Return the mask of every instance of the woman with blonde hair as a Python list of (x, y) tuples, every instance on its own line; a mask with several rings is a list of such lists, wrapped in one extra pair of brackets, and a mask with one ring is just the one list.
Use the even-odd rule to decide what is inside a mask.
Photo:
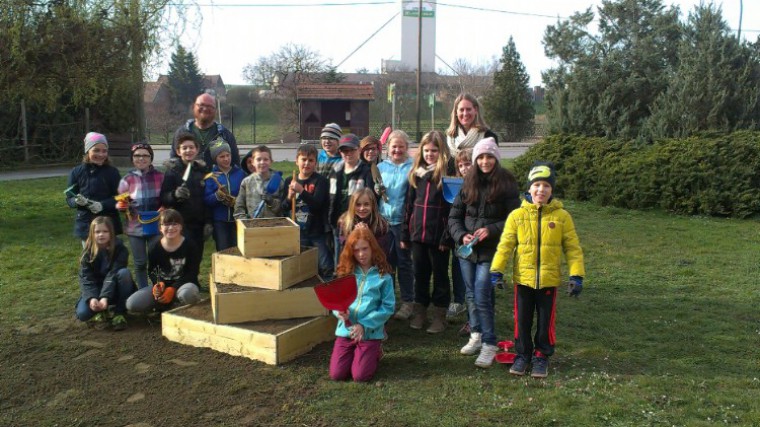
[(470, 94), (464, 93), (458, 96), (455, 100), (452, 112), (450, 125), (446, 131), (447, 139), (447, 145), (452, 157), (455, 157), (459, 151), (468, 148), (472, 149), (480, 141), (491, 136), (498, 144), (498, 137), (488, 127), (483, 118), (483, 112), (479, 102), (476, 97)]

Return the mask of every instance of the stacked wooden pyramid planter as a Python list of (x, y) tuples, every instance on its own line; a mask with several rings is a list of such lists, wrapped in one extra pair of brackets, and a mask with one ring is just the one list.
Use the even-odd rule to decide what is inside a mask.
[(300, 247), (299, 226), (288, 218), (237, 220), (238, 247), (213, 254), (210, 281), (210, 301), (169, 311), (162, 314), (162, 333), (169, 340), (184, 344), (209, 348), (234, 355), (243, 356), (270, 364), (282, 364), (307, 352), (320, 343), (333, 339), (336, 321), (320, 304), (313, 290), (314, 285), (321, 282), (318, 273), (317, 248)]

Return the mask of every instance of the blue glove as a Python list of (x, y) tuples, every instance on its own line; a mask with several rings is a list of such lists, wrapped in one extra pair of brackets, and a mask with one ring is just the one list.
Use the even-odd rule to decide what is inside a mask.
[(490, 275), (490, 279), (492, 286), (497, 287), (500, 289), (503, 289), (504, 283), (503, 278), (503, 274), (498, 272), (491, 272)]
[(583, 289), (583, 277), (579, 276), (570, 276), (568, 284), (568, 295), (578, 297)]

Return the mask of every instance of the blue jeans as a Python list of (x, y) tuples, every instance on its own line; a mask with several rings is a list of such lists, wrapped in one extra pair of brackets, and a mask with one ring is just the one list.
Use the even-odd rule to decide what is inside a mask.
[[(116, 274), (115, 280), (116, 284), (114, 294), (108, 305), (115, 304), (114, 312), (117, 314), (126, 314), (126, 300), (132, 295), (135, 290), (135, 286), (128, 268), (121, 268)], [(86, 321), (93, 317), (96, 313), (90, 309), (89, 302), (80, 297), (76, 305), (76, 317), (81, 321)]]
[(392, 250), (396, 252), (396, 276), (394, 280), (398, 285), (400, 293), (401, 301), (410, 303), (414, 302), (414, 274), (412, 264), (411, 249), (401, 249), (401, 236), (403, 224), (391, 225), (390, 231), (394, 234), (394, 246)]
[(485, 262), (475, 263), (463, 259), (459, 259), (462, 275), (466, 288), (466, 299), (468, 310), (470, 327), (472, 332), (478, 332), (482, 334), (481, 341), (486, 344), (496, 345), (495, 324), (494, 295), (494, 290), (490, 280), (490, 261)]
[(135, 277), (138, 288), (148, 287), (147, 262), (148, 258), (147, 251), (151, 244), (160, 239), (161, 235), (153, 235), (149, 236), (128, 236), (135, 268)]
[(320, 277), (326, 281), (332, 280), (334, 273), (334, 269), (333, 254), (327, 244), (327, 234), (322, 235), (310, 236), (301, 235), (300, 242), (302, 246), (316, 247), (318, 251), (318, 269)]
[(217, 251), (221, 251), (232, 247), (237, 246), (237, 235), (236, 222), (218, 221), (213, 221), (213, 238), (215, 242)]

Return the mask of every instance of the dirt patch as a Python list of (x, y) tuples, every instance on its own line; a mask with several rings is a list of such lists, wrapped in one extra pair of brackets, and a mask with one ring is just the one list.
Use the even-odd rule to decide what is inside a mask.
[[(40, 321), (18, 328), (0, 328), (0, 425), (132, 426), (167, 426), (212, 425), (243, 426), (288, 424), (294, 414), (285, 414), (281, 409), (284, 402), (309, 399), (316, 381), (327, 381), (330, 343), (317, 347), (309, 355), (282, 367), (276, 367), (207, 349), (176, 344), (161, 337), (161, 324), (154, 319), (130, 317), (127, 331), (97, 330), (72, 318)], [(210, 318), (210, 307), (203, 306), (200, 313)]]
[[(262, 291), (263, 292), (271, 292), (271, 290), (259, 288), (249, 287), (232, 284), (216, 283), (216, 292), (221, 293), (248, 292)], [(295, 289), (313, 287), (318, 284), (322, 283), (322, 281), (318, 276), (314, 276), (287, 288), (290, 289)]]
[(295, 226), (291, 221), (286, 218), (261, 218), (257, 219), (253, 219), (241, 220), (241, 222), (246, 228), (267, 227), (291, 227)]
[[(272, 320), (265, 320), (253, 322), (237, 323), (231, 326), (239, 328), (275, 335), (291, 329), (296, 326), (302, 324), (311, 318), (296, 318), (292, 319)], [(213, 324), (213, 313), (210, 301), (209, 299), (195, 305), (187, 307), (182, 307), (171, 312), (176, 315), (193, 319), (202, 320)]]

